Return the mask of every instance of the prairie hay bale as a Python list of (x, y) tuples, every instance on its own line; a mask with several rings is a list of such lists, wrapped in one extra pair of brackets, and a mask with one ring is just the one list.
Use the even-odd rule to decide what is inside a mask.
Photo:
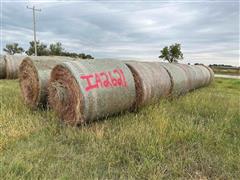
[(204, 67), (209, 71), (210, 75), (210, 79), (208, 84), (210, 84), (214, 79), (214, 73), (212, 69), (208, 66), (204, 65), (201, 65)]
[(210, 84), (211, 82), (211, 77), (212, 79), (210, 71), (203, 65), (196, 65), (196, 67), (200, 69), (202, 73), (202, 76), (198, 78), (200, 79), (201, 78), (202, 79), (202, 83), (201, 86), (206, 86)]
[(194, 80), (195, 84), (194, 82), (195, 86), (194, 84), (194, 89), (200, 88), (200, 87), (204, 86), (206, 79), (204, 73), (198, 65), (194, 65), (192, 66), (196, 74), (196, 76)]
[(128, 66), (132, 73), (135, 81), (136, 94), (136, 98), (133, 109), (155, 102), (160, 99), (159, 98), (168, 96), (170, 94), (171, 88), (171, 80), (169, 75), (165, 68), (159, 63), (149, 62), (126, 62), (125, 64)]
[(188, 80), (187, 81), (187, 91), (189, 91), (195, 89), (197, 85), (196, 84), (197, 74), (194, 69), (191, 65), (182, 64), (178, 63), (175, 64), (175, 65), (180, 67), (184, 70)]
[(26, 105), (28, 105), (30, 108), (35, 109), (38, 107), (46, 107), (47, 105), (47, 87), (50, 76), (51, 71), (54, 66), (61, 62), (72, 60), (75, 60), (72, 58), (67, 57), (49, 56), (34, 56), (30, 57), (26, 57), (22, 62), (19, 69), (19, 78), (21, 93), (24, 101)]
[(173, 96), (177, 96), (183, 94), (184, 94), (189, 91), (190, 86), (189, 79), (187, 75), (185, 70), (180, 66), (179, 67), (178, 63), (161, 63), (161, 64), (167, 71), (168, 72), (171, 79), (172, 85), (171, 95)]
[(87, 61), (74, 61), (61, 63), (53, 68), (49, 85), (49, 102), (51, 106), (57, 113), (62, 120), (67, 123), (73, 125), (88, 123), (94, 120), (124, 111), (130, 109), (134, 103), (136, 94), (135, 89), (134, 79), (132, 74), (128, 67), (123, 62), (117, 61), (104, 61), (91, 60)]
[(3, 55), (0, 55), (0, 79), (4, 79), (6, 76), (6, 66), (5, 62), (4, 57)]
[(187, 75), (188, 79), (189, 77), (189, 81), (190, 87), (189, 85), (189, 90), (193, 90), (197, 88), (202, 87), (209, 85), (212, 81), (214, 77), (214, 74), (211, 69), (208, 69), (208, 67), (203, 65), (192, 65), (180, 64), (176, 64), (181, 67), (185, 70), (185, 71)]
[[(198, 88), (206, 86), (211, 83), (211, 82), (213, 78), (214, 74), (212, 75), (210, 70), (205, 66), (201, 65), (189, 65), (177, 63), (169, 64), (168, 62), (167, 66), (165, 62), (164, 66), (169, 72), (172, 77), (173, 87), (173, 95), (179, 95)], [(182, 69), (181, 71), (175, 67), (178, 67)]]
[(19, 56), (11, 55), (8, 55), (4, 56), (4, 57), (6, 69), (6, 78), (9, 79), (16, 79), (18, 78), (19, 68), (20, 65), (25, 56)]
[(201, 65), (191, 65), (181, 64), (177, 64), (177, 65), (182, 67), (185, 71), (190, 82), (190, 86), (189, 90), (194, 90), (194, 89), (208, 85), (211, 81), (211, 74), (205, 69), (201, 67), (198, 67)]

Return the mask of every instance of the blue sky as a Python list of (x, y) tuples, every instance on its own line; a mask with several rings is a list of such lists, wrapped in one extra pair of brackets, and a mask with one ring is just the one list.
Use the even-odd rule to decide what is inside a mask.
[(1, 3), (1, 54), (4, 46), (8, 43), (18, 42), (23, 47), (27, 49), (29, 41), (33, 40), (32, 23), (32, 12), (25, 7), (34, 5), (43, 10), (37, 14), (37, 39), (46, 44), (60, 41), (67, 51), (88, 53), (98, 58), (111, 58), (136, 59), (148, 61), (157, 60), (161, 50), (164, 46), (176, 43), (181, 43), (185, 63), (193, 63), (200, 62), (206, 64), (223, 64), (239, 65), (239, 1), (159, 1), (153, 0), (147, 1), (141, 1), (137, 0), (133, 1), (103, 1), (99, 0), (95, 1), (43, 1), (39, 0), (33, 1), (10, 1), (2, 0)]

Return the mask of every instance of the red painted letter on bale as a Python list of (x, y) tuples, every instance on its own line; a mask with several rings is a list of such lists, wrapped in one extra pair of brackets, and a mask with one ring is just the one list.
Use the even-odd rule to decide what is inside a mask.
[(123, 86), (127, 87), (127, 84), (125, 76), (122, 70), (123, 69), (119, 69), (120, 73), (122, 77), (123, 82)]
[(113, 77), (110, 71), (109, 70), (108, 74), (111, 80), (113, 86), (118, 86), (117, 79)]
[(86, 88), (84, 89), (87, 91), (89, 91), (95, 88), (98, 88), (98, 84), (93, 84), (95, 85), (92, 84), (90, 79), (94, 77), (91, 73), (90, 75), (84, 75), (79, 78), (86, 80), (87, 80), (87, 84), (88, 84)]
[(95, 73), (95, 77), (96, 83), (98, 86), (99, 87), (103, 87), (100, 75), (97, 73)]
[(108, 88), (112, 86), (111, 81), (110, 83), (109, 78), (107, 74), (108, 73), (102, 72), (100, 74), (101, 76), (105, 76), (105, 80), (103, 82), (104, 87)]
[(119, 70), (115, 69), (113, 72), (115, 73), (113, 74), (118, 74), (119, 78), (117, 80), (118, 86), (123, 86), (123, 82), (121, 74), (120, 75)]

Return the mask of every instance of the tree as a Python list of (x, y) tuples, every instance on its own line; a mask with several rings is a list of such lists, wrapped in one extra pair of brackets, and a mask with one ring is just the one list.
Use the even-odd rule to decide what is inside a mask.
[(159, 58), (163, 58), (161, 59), (165, 60), (169, 61), (169, 63), (177, 62), (179, 60), (183, 59), (183, 53), (181, 51), (181, 44), (176, 44), (178, 43), (174, 44), (169, 47), (167, 47), (167, 46), (163, 48), (160, 52), (161, 52), (161, 56), (160, 54)]
[(92, 56), (88, 54), (88, 55), (85, 56), (85, 59), (94, 59), (94, 57), (92, 57)]
[[(50, 53), (48, 47), (47, 49), (47, 45), (44, 44), (39, 42), (39, 41), (36, 42), (37, 48), (37, 55), (40, 56), (48, 56)], [(30, 46), (28, 50), (27, 49), (26, 54), (30, 56), (31, 55), (35, 54), (35, 52), (34, 41), (30, 41), (32, 42), (29, 42)]]
[(87, 55), (83, 53), (79, 53), (81, 54), (78, 54), (78, 57), (82, 59), (94, 59), (91, 55), (87, 54)]
[(62, 56), (66, 56), (74, 58), (77, 58), (78, 56), (78, 54), (76, 53), (68, 52), (64, 52), (63, 51)]
[[(48, 49), (47, 45), (43, 44), (38, 41), (36, 42), (37, 46), (37, 55), (40, 56), (47, 56), (51, 55), (60, 56), (66, 56), (74, 58), (90, 59), (94, 59), (95, 58), (88, 54), (87, 55), (83, 53), (77, 54), (79, 53), (69, 52), (65, 51), (60, 42), (50, 44), (49, 49)], [(35, 52), (34, 41), (30, 41), (32, 42), (29, 42), (30, 46), (28, 50), (26, 52), (27, 55), (31, 55), (35, 54)]]
[(10, 55), (13, 55), (17, 53), (21, 53), (20, 54), (24, 52), (24, 49), (22, 47), (18, 47), (19, 44), (18, 43), (14, 43), (12, 44), (6, 44), (6, 48), (5, 48), (2, 50), (6, 52)]
[(64, 48), (63, 48), (61, 43), (59, 42), (58, 42), (54, 44), (50, 44), (50, 55), (54, 55), (59, 56), (63, 55)]
[(61, 53), (62, 56), (66, 56), (74, 58), (89, 59), (93, 59), (95, 58), (90, 55), (89, 54), (87, 55), (83, 53), (77, 54), (78, 53), (68, 52), (65, 51)]

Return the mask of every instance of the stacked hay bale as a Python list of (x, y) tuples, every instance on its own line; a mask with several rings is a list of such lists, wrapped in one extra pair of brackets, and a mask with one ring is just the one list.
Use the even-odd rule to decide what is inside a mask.
[(136, 108), (148, 104), (155, 102), (161, 98), (161, 97), (176, 96), (183, 94), (200, 87), (206, 86), (213, 80), (214, 76), (213, 71), (209, 67), (202, 65), (190, 65), (175, 63), (169, 64), (171, 63), (146, 62), (129, 61), (125, 63), (130, 69), (134, 77), (136, 89), (136, 100), (134, 106)]
[(22, 97), (26, 105), (28, 105), (30, 108), (35, 109), (39, 107), (46, 107), (47, 105), (47, 90), (48, 82), (50, 78), (50, 73), (54, 66), (61, 62), (73, 60), (77, 60), (72, 58), (60, 56), (31, 56), (33, 57), (28, 57), (24, 58), (20, 66), (19, 71), (19, 79)]
[(208, 85), (211, 81), (212, 78), (211, 75), (210, 71), (204, 66), (196, 65), (189, 65), (176, 63), (173, 65), (175, 65), (183, 69), (185, 73), (187, 78), (187, 82), (186, 87), (187, 87), (186, 92)]
[(3, 55), (0, 55), (0, 79), (4, 79), (6, 76), (6, 67), (4, 57)]
[(128, 67), (123, 62), (117, 61), (104, 61), (88, 60), (90, 61), (72, 62), (65, 62), (58, 65), (52, 70), (49, 88), (49, 98), (50, 104), (64, 122), (73, 125), (82, 124), (123, 111), (131, 108), (135, 100), (136, 95), (134, 79), (132, 74)]
[(71, 125), (75, 125), (87, 123), (97, 119), (121, 112), (125, 110), (134, 109), (153, 103), (164, 97), (172, 97), (180, 95), (200, 87), (206, 86), (211, 83), (214, 77), (213, 71), (206, 66), (200, 65), (196, 65), (192, 66), (188, 65), (175, 63), (139, 62), (130, 61), (124, 62), (120, 61), (94, 60), (83, 60), (64, 57), (48, 57), (28, 57), (23, 60), (20, 66), (19, 74), (21, 91), (24, 101), (28, 106), (34, 109), (38, 107), (45, 107), (49, 103), (63, 121)]
[(25, 56), (8, 55), (5, 55), (4, 58), (5, 63), (4, 61), (5, 68), (6, 78), (7, 79), (16, 79), (18, 78), (19, 68), (20, 65)]
[(209, 85), (213, 80), (214, 79), (214, 75), (213, 71), (209, 67), (202, 65), (189, 65), (177, 63), (171, 63), (173, 64), (167, 63), (161, 63), (163, 67), (167, 70), (172, 81), (172, 90), (171, 94), (172, 96), (176, 96), (184, 94), (192, 90)]
[(200, 87), (207, 86), (213, 79), (214, 75), (211, 69), (205, 66), (200, 65), (196, 66), (192, 66), (175, 63), (172, 64), (166, 63), (140, 62), (128, 61), (124, 63), (120, 61), (102, 61), (93, 60), (89, 61), (75, 62), (72, 61), (59, 64), (54, 67), (51, 73), (51, 78), (49, 84), (49, 98), (50, 104), (64, 122), (72, 125), (83, 124), (87, 122), (133, 108), (135, 109), (157, 101), (162, 97), (177, 96)]
[(132, 73), (135, 81), (136, 95), (136, 97), (134, 105), (134, 109), (138, 108), (145, 105), (153, 103), (157, 101), (162, 97), (164, 97), (168, 96), (171, 92), (171, 80), (169, 75), (165, 68), (159, 63), (147, 62), (136, 62), (133, 61), (124, 63), (128, 66)]

